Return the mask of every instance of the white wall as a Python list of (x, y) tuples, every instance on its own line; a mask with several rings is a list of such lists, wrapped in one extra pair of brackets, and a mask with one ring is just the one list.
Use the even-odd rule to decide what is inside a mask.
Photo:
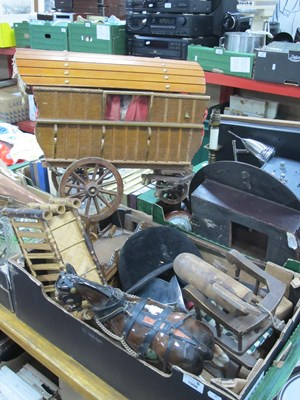
[(281, 32), (286, 32), (291, 34), (294, 39), (296, 30), (299, 26), (300, 29), (300, 0), (279, 0), (274, 13), (272, 21), (280, 23), (280, 28)]

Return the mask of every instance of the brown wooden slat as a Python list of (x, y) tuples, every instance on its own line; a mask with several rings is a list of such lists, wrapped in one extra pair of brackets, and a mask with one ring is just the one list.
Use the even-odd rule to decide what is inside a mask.
[(51, 124), (51, 126), (58, 125), (56, 126), (75, 125), (95, 126), (102, 127), (102, 126), (109, 127), (119, 127), (121, 130), (127, 127), (142, 128), (146, 128), (150, 127), (153, 128), (157, 128), (164, 127), (162, 128), (185, 129), (203, 129), (203, 123), (195, 123), (169, 122), (161, 122), (153, 121), (149, 122), (143, 121), (121, 121), (99, 120), (90, 120), (88, 121), (75, 118), (67, 120), (65, 119), (55, 119), (39, 118), (37, 123), (40, 126)]
[(44, 282), (50, 281), (51, 282), (55, 282), (57, 279), (59, 275), (59, 271), (58, 273), (51, 274), (39, 275), (36, 276), (39, 281)]
[(129, 65), (140, 66), (144, 65), (148, 67), (153, 66), (160, 66), (168, 68), (184, 68), (197, 70), (201, 71), (202, 69), (198, 63), (194, 61), (179, 60), (158, 58), (121, 55), (73, 52), (61, 51), (16, 48), (16, 57), (17, 61), (22, 59), (33, 60), (40, 60), (70, 62), (84, 62), (85, 64), (92, 63), (124, 65)]
[(42, 264), (31, 264), (31, 268), (35, 270), (36, 271), (41, 271), (45, 270), (54, 271), (60, 272), (61, 271), (60, 266), (58, 263), (49, 263), (45, 262)]
[(27, 250), (33, 249), (42, 250), (51, 250), (51, 248), (50, 244), (46, 243), (22, 243), (22, 247)]
[(46, 236), (45, 232), (40, 232), (36, 231), (36, 232), (20, 230), (18, 232), (18, 236), (21, 238), (33, 238), (42, 239), (46, 239), (47, 236)]
[[(163, 162), (159, 161), (155, 162), (156, 161), (134, 161), (130, 160), (124, 161), (125, 160), (116, 159), (109, 161), (114, 164), (118, 168), (128, 168), (151, 169), (155, 169), (160, 170), (165, 173), (175, 173), (187, 171), (185, 172), (191, 172), (191, 161), (181, 161), (177, 162), (171, 161)], [(58, 167), (63, 167), (67, 168), (72, 162), (77, 161), (77, 159), (53, 159), (49, 158), (46, 162), (50, 165)]]
[(24, 221), (20, 221), (14, 218), (13, 221), (14, 226), (17, 228), (29, 228), (40, 229), (42, 230), (44, 228), (43, 223), (37, 220), (36, 222)]
[(55, 290), (55, 285), (45, 285), (44, 284), (43, 289), (46, 293), (50, 293), (55, 292), (56, 288)]
[(122, 75), (120, 77), (120, 71), (110, 71), (96, 70), (92, 71), (84, 69), (64, 69), (52, 68), (54, 69), (46, 68), (32, 67), (30, 68), (24, 68), (20, 70), (23, 79), (27, 79), (27, 77), (61, 77), (69, 79), (74, 78), (86, 79), (87, 75), (92, 74), (92, 78), (95, 80), (101, 79), (109, 80), (136, 81), (140, 81), (152, 83), (152, 82), (183, 84), (195, 85), (204, 84), (204, 78), (200, 78), (196, 76), (192, 76), (178, 75), (157, 73), (155, 74), (150, 72), (137, 73), (137, 71), (132, 71), (126, 72), (122, 71)]
[(31, 260), (38, 259), (45, 259), (49, 260), (51, 259), (56, 260), (56, 258), (57, 258), (55, 254), (51, 252), (42, 252), (40, 253), (27, 253), (27, 258)]
[(65, 86), (89, 87), (117, 88), (121, 88), (123, 87), (128, 89), (162, 91), (167, 92), (174, 92), (199, 93), (205, 93), (205, 85), (204, 78), (198, 85), (194, 84), (195, 85), (176, 83), (161, 83), (151, 82), (151, 83), (140, 81), (123, 81), (121, 75), (119, 80), (110, 80), (94, 79), (92, 76), (85, 79), (75, 78), (41, 77), (36, 77), (22, 76), (22, 78), (27, 85)]
[(201, 78), (204, 77), (204, 72), (196, 75), (194, 68), (190, 68), (183, 65), (177, 66), (177, 68), (170, 66), (151, 65), (147, 64), (135, 65), (124, 65), (121, 69), (120, 64), (101, 63), (101, 64), (77, 62), (70, 62), (42, 60), (18, 60), (18, 70), (21, 75), (27, 74), (28, 69), (35, 68), (45, 69), (76, 70), (86, 70), (95, 72), (96, 71), (111, 71), (118, 72), (122, 71), (122, 73), (127, 72), (135, 72), (138, 74), (148, 73), (155, 74), (181, 75)]
[(47, 91), (34, 87), (34, 94), (37, 105), (38, 103), (39, 118), (50, 118), (54, 119), (69, 118), (75, 118), (86, 120), (98, 120), (103, 117), (103, 112), (102, 108), (103, 104), (103, 90), (88, 89), (89, 91), (82, 89), (68, 88), (64, 91), (59, 91), (58, 88), (47, 88)]

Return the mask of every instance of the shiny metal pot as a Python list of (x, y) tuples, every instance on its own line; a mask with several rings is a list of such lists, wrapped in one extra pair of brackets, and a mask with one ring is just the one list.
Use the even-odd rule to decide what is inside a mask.
[(220, 38), (220, 46), (224, 47), (227, 51), (246, 53), (252, 53), (257, 48), (263, 47), (266, 41), (266, 37), (264, 33), (240, 32), (226, 32), (223, 37)]

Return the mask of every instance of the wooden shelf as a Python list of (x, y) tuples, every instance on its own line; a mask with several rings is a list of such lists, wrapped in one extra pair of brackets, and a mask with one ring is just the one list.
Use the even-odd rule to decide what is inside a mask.
[(8, 48), (0, 48), (0, 55), (8, 55), (13, 56), (15, 53), (16, 49), (15, 47), (12, 47)]
[(252, 79), (245, 78), (217, 73), (209, 72), (205, 71), (206, 84), (218, 85), (222, 87), (244, 89), (276, 95), (291, 97), (296, 98), (300, 98), (300, 87), (292, 85), (288, 85), (280, 84), (269, 82), (259, 81)]
[(52, 344), (27, 325), (17, 318), (15, 314), (6, 309), (4, 306), (0, 305), (0, 330), (2, 331), (16, 343), (20, 345), (24, 350), (70, 386), (78, 393), (86, 399), (91, 400), (126, 400), (126, 398), (94, 374), (77, 362), (74, 359)]

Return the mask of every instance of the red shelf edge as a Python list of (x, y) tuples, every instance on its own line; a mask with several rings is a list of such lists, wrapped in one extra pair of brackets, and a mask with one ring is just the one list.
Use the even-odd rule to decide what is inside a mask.
[(251, 91), (255, 91), (272, 94), (297, 98), (300, 98), (300, 87), (269, 82), (259, 81), (252, 79), (244, 78), (240, 77), (205, 71), (206, 84), (220, 85), (220, 86), (251, 90)]
[(0, 48), (0, 55), (9, 55), (13, 56), (15, 54), (16, 48), (14, 47), (11, 47), (7, 48)]

